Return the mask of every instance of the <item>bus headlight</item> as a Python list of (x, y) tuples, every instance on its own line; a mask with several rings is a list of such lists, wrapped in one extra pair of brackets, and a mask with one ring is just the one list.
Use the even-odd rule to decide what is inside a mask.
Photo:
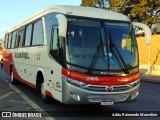
[(134, 87), (138, 85), (139, 83), (140, 85), (140, 80), (137, 80), (128, 84)]
[(64, 80), (69, 83), (78, 87), (81, 87), (87, 85), (87, 84), (73, 79), (69, 78), (65, 76), (63, 76), (63, 80)]
[(131, 100), (135, 99), (138, 95), (140, 93), (138, 92), (137, 92), (133, 94)]

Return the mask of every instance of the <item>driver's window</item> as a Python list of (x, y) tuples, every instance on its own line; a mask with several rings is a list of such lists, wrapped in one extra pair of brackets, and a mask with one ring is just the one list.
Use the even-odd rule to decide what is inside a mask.
[(59, 63), (60, 61), (60, 45), (58, 33), (58, 27), (52, 27), (51, 37), (50, 50), (50, 54), (51, 54), (54, 59), (55, 57), (55, 61), (56, 59)]
[(130, 34), (123, 34), (122, 42), (121, 45), (123, 46), (121, 46), (123, 50), (126, 50), (132, 53), (133, 53), (133, 46), (132, 39)]

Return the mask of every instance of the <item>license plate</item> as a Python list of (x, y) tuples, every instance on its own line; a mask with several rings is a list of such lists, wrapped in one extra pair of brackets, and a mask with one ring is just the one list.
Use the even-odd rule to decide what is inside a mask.
[(114, 102), (110, 101), (104, 101), (106, 102), (101, 102), (101, 105), (114, 105)]

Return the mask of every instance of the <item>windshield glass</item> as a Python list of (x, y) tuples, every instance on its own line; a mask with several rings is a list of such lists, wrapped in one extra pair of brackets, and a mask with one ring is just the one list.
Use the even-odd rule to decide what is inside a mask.
[(137, 47), (135, 39), (133, 36), (132, 27), (132, 25), (128, 23), (108, 22), (103, 21), (99, 20), (83, 19), (68, 18), (68, 34), (67, 39), (66, 56), (67, 62), (70, 66), (71, 65), (70, 69), (78, 71), (81, 71), (83, 68), (83, 72), (104, 71), (123, 71), (127, 73), (127, 71), (137, 66), (138, 66)]

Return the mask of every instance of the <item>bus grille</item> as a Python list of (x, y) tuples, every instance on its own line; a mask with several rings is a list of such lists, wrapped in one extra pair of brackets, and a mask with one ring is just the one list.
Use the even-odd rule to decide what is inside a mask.
[(113, 95), (89, 95), (88, 97), (88, 101), (93, 102), (102, 102), (110, 100), (114, 102), (125, 101), (127, 99), (128, 95), (129, 94), (117, 94)]
[[(102, 86), (90, 85), (86, 85), (88, 86), (84, 86), (83, 89), (95, 92), (107, 92), (107, 87), (109, 86)], [(113, 88), (112, 92), (117, 92), (126, 91), (132, 88), (133, 87), (126, 85), (122, 85), (124, 86), (113, 86)]]

